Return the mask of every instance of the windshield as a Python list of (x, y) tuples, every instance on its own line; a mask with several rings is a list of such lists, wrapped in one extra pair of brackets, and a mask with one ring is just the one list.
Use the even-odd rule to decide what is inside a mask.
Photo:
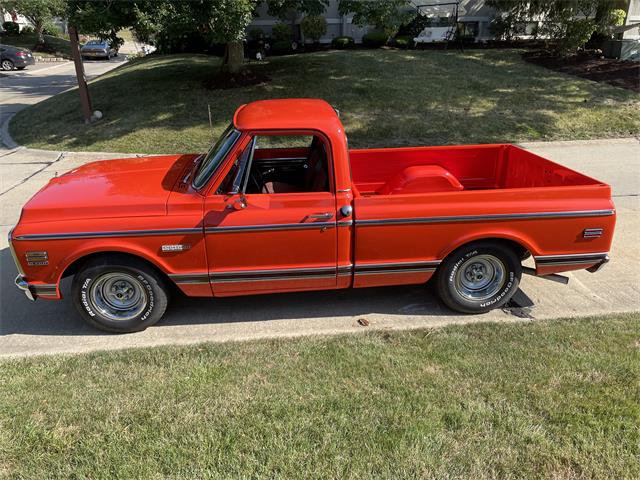
[(106, 43), (98, 40), (92, 40), (86, 43), (88, 44), (85, 45), (102, 45)]
[(194, 188), (199, 189), (206, 184), (212, 173), (217, 169), (219, 165), (226, 156), (240, 136), (240, 132), (234, 129), (232, 124), (230, 125), (215, 144), (209, 151), (201, 162), (194, 178), (193, 184)]

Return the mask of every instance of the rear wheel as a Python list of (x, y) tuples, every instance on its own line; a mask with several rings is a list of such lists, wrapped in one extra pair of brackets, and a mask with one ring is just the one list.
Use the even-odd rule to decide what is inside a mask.
[(518, 257), (513, 250), (506, 245), (498, 242), (482, 241), (463, 246), (448, 256), (439, 268), (438, 275), (436, 280), (438, 293), (443, 302), (451, 309), (464, 313), (483, 313), (502, 306), (509, 301), (518, 288), (522, 273), (522, 268)]
[(164, 315), (168, 302), (168, 289), (160, 275), (141, 261), (124, 257), (104, 258), (88, 262), (75, 276), (72, 288), (74, 302), (79, 312), (88, 323), (104, 331), (123, 333), (141, 331), (154, 324)]
[(0, 65), (3, 71), (10, 71), (14, 69), (14, 64), (11, 60), (7, 59), (3, 59)]

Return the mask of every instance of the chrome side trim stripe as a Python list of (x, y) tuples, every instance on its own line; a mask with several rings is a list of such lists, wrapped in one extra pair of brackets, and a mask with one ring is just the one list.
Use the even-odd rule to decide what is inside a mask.
[(406, 273), (426, 273), (435, 271), (438, 266), (441, 262), (440, 260), (433, 260), (435, 261), (413, 262), (387, 263), (381, 264), (356, 264), (355, 269), (355, 275), (389, 274)]
[(154, 236), (175, 235), (203, 234), (203, 228), (180, 228), (178, 229), (137, 230), (117, 231), (95, 232), (61, 233), (41, 234), (31, 234), (16, 236), (13, 240), (50, 240), (73, 239), (103, 238), (122, 237)]
[(483, 221), (518, 220), (529, 219), (540, 219), (593, 217), (610, 216), (615, 214), (615, 210), (589, 210), (587, 211), (544, 212), (508, 214), (478, 215), (425, 217), (407, 218), (374, 219), (370, 220), (356, 220), (356, 226), (372, 226), (387, 225), (447, 223)]
[(170, 274), (169, 276), (175, 283), (180, 284), (209, 284), (209, 276), (206, 272), (204, 273), (178, 274)]
[(341, 220), (337, 222), (337, 226), (340, 227), (344, 227), (353, 225), (353, 220)]
[(351, 265), (336, 267), (322, 267), (302, 269), (280, 269), (258, 270), (250, 270), (204, 273), (174, 274), (168, 276), (177, 284), (196, 284), (221, 283), (288, 280), (298, 280), (324, 278), (336, 278), (336, 275), (351, 275), (352, 267)]
[(598, 252), (600, 253), (580, 254), (552, 255), (538, 256), (534, 257), (536, 264), (540, 266), (557, 266), (566, 265), (589, 264), (596, 263), (605, 260), (609, 255), (605, 252)]
[(336, 222), (312, 222), (310, 223), (275, 224), (240, 226), (206, 227), (205, 232), (210, 234), (227, 233), (234, 233), (252, 231), (250, 232), (261, 231), (272, 231), (289, 230), (312, 229), (324, 228), (324, 229), (336, 227)]
[(41, 284), (33, 285), (33, 284), (29, 287), (33, 288), (37, 296), (57, 296), (57, 285), (53, 284)]
[(252, 281), (262, 279), (269, 279), (282, 280), (302, 278), (331, 277), (336, 277), (336, 267), (317, 267), (319, 268), (301, 269), (285, 269), (263, 270), (234, 271), (232, 272), (214, 272), (210, 274), (211, 281), (215, 282), (242, 281)]

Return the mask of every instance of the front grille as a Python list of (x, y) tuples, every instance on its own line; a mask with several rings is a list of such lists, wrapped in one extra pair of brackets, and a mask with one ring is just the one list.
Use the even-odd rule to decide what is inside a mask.
[(39, 266), (48, 265), (48, 253), (45, 251), (29, 251), (24, 254), (26, 258), (28, 266)]

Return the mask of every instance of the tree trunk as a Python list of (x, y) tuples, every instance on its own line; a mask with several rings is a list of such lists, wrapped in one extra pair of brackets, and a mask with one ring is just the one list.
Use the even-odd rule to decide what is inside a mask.
[(42, 21), (38, 21), (40, 22), (35, 22), (34, 26), (35, 32), (37, 35), (37, 43), (40, 45), (44, 45), (45, 41), (43, 31), (44, 26)]
[(222, 71), (231, 74), (237, 74), (242, 70), (244, 59), (244, 46), (242, 41), (234, 41), (226, 43), (226, 48), (222, 67)]

